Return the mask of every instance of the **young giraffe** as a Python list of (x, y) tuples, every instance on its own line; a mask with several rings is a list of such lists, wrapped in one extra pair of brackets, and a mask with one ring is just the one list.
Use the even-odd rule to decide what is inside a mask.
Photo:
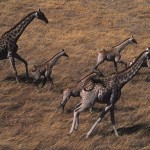
[(109, 61), (113, 61), (114, 63), (115, 68), (116, 72), (118, 71), (117, 64), (118, 63), (124, 64), (127, 68), (127, 63), (124, 61), (119, 59), (121, 59), (121, 54), (120, 54), (122, 50), (130, 44), (134, 44), (133, 43), (137, 44), (137, 41), (133, 38), (135, 37), (131, 36), (132, 37), (125, 40), (118, 45), (113, 47), (108, 51), (107, 52), (104, 48), (104, 50), (99, 52), (97, 59), (96, 65), (93, 68), (93, 70), (96, 70), (100, 64), (104, 62), (105, 60)]
[[(65, 107), (65, 106), (67, 102), (70, 98), (71, 96), (76, 97), (80, 97), (80, 93), (82, 89), (82, 87), (87, 80), (90, 80), (98, 76), (103, 76), (100, 72), (96, 71), (98, 72), (92, 72), (84, 77), (78, 82), (73, 86), (69, 88), (66, 88), (63, 92), (63, 98), (60, 104), (59, 108), (62, 108), (63, 112)], [(82, 103), (80, 103), (75, 107), (77, 107)]]
[(28, 79), (28, 65), (26, 61), (17, 54), (18, 47), (17, 42), (19, 38), (25, 29), (31, 21), (35, 18), (37, 18), (44, 21), (46, 23), (48, 23), (48, 21), (43, 12), (40, 11), (40, 9), (37, 11), (33, 12), (29, 14), (25, 17), (12, 28), (8, 31), (3, 34), (0, 39), (0, 60), (7, 59), (7, 58), (9, 59), (13, 69), (16, 79), (17, 83), (19, 81), (18, 78), (17, 71), (15, 65), (15, 59), (17, 59), (25, 64), (26, 71), (26, 75)]
[(41, 77), (42, 76), (44, 76), (43, 83), (41, 87), (41, 88), (46, 84), (47, 80), (49, 81), (50, 85), (49, 90), (53, 84), (53, 81), (51, 77), (50, 76), (52, 72), (52, 69), (53, 67), (60, 57), (65, 56), (65, 57), (69, 57), (65, 52), (62, 48), (62, 51), (53, 56), (51, 59), (42, 64), (37, 66), (35, 64), (32, 70), (32, 73), (35, 79), (35, 82), (36, 84)]
[[(108, 111), (110, 111), (110, 114), (114, 132), (117, 137), (118, 135), (115, 125), (114, 106), (116, 102), (117, 102), (121, 95), (121, 90), (125, 84), (129, 82), (137, 73), (141, 67), (144, 61), (147, 59), (148, 55), (150, 55), (150, 48), (148, 48), (143, 52), (142, 52), (133, 64), (129, 67), (121, 72), (117, 73), (114, 74), (107, 77), (102, 77), (94, 81), (95, 85), (92, 89), (87, 91), (85, 87), (81, 92), (82, 101), (81, 99), (82, 104), (79, 107), (74, 110), (74, 114), (72, 126), (70, 132), (71, 133), (76, 129), (78, 128), (79, 124), (79, 114), (86, 109), (90, 107), (96, 102), (107, 104), (107, 105), (103, 110), (99, 117), (88, 133), (87, 132), (86, 138), (88, 138), (91, 133), (98, 123), (101, 121)], [(100, 83), (98, 82), (102, 82), (102, 84)]]

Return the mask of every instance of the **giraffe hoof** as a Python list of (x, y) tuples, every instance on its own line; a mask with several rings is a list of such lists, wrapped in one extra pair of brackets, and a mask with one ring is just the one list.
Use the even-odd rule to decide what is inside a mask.
[(70, 130), (69, 134), (72, 134), (74, 130)]
[(17, 85), (19, 82), (19, 80), (17, 78), (16, 81)]
[(86, 139), (90, 138), (89, 137), (88, 133), (86, 136)]

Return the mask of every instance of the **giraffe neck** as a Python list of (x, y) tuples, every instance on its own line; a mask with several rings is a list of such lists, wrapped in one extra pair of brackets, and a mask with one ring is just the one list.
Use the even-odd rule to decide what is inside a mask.
[(118, 78), (117, 79), (119, 80), (119, 84), (121, 88), (134, 77), (142, 66), (143, 63), (146, 59), (144, 52), (135, 60), (135, 61), (130, 67), (123, 71), (117, 74)]
[(12, 28), (8, 31), (3, 34), (3, 37), (8, 37), (6, 38), (11, 39), (11, 41), (14, 41), (16, 43), (19, 38), (25, 29), (29, 24), (36, 16), (36, 12), (33, 12), (29, 14), (19, 22)]
[(120, 53), (126, 46), (127, 48), (127, 44), (128, 46), (131, 42), (130, 43), (130, 39), (128, 39), (124, 41), (118, 45), (112, 48), (116, 49), (114, 50)]
[(50, 59), (47, 63), (50, 64), (51, 69), (62, 55), (63, 57), (63, 52), (60, 52), (58, 53)]
[(78, 82), (78, 83), (87, 81), (88, 80), (89, 80), (94, 77), (97, 76), (97, 73), (93, 72), (94, 73), (91, 73), (87, 75)]

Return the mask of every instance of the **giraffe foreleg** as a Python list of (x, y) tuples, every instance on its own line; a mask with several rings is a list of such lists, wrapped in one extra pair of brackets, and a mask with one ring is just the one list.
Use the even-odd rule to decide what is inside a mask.
[(112, 104), (106, 107), (105, 108), (102, 112), (100, 116), (97, 120), (89, 131), (86, 135), (86, 138), (88, 138), (94, 129), (97, 125), (103, 118), (110, 109), (112, 106)]
[(25, 60), (20, 56), (16, 53), (14, 55), (15, 58), (24, 63), (26, 71), (26, 76), (27, 80), (29, 77), (28, 68), (28, 64), (26, 60)]
[(114, 61), (115, 71), (118, 72), (117, 62)]
[(14, 57), (10, 56), (12, 57), (9, 57), (10, 62), (13, 69), (14, 74), (15, 74), (16, 81), (18, 84), (19, 81), (16, 68), (15, 63)]
[(110, 110), (110, 114), (112, 125), (114, 131), (116, 136), (118, 136), (118, 134), (115, 124), (115, 119), (114, 112), (114, 108), (113, 106)]
[(76, 116), (76, 120), (74, 130), (77, 130), (79, 126), (79, 112)]
[(42, 84), (40, 88), (43, 88), (45, 85), (47, 81), (47, 79), (44, 75), (44, 78), (42, 82)]
[(79, 114), (87, 108), (90, 106), (88, 104), (84, 104), (82, 103), (79, 107), (74, 110), (74, 115), (71, 129), (69, 133), (71, 134), (73, 131), (79, 127)]
[(49, 76), (48, 75), (47, 79), (49, 83), (49, 90), (50, 90), (53, 84), (53, 81), (51, 77)]
[(74, 107), (77, 108), (83, 103), (80, 102)]

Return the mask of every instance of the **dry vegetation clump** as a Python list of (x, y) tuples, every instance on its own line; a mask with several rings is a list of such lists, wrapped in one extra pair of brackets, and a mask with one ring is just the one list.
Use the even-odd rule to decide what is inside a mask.
[[(55, 84), (50, 92), (47, 91), (47, 87), (40, 91), (31, 83), (24, 83), (24, 76), (25, 72), (23, 64), (17, 61), (17, 68), (22, 82), (16, 85), (14, 76), (8, 60), (1, 61), (0, 66), (0, 149), (5, 150), (94, 150), (125, 149), (146, 150), (150, 149), (150, 109), (149, 105), (150, 97), (150, 81), (144, 81), (149, 73), (148, 68), (142, 68), (138, 74), (123, 88), (121, 97), (117, 104), (116, 111), (116, 123), (120, 137), (116, 138), (112, 130), (109, 115), (107, 115), (89, 139), (85, 140), (85, 135), (97, 118), (101, 109), (105, 106), (98, 104), (95, 105), (95, 110), (92, 114), (88, 111), (81, 114), (80, 121), (81, 119), (79, 130), (71, 135), (67, 135), (71, 126), (73, 114), (73, 109), (81, 98), (73, 98), (67, 103), (65, 113), (56, 110), (62, 98), (62, 92), (64, 88), (73, 85), (89, 72), (95, 63), (98, 51), (104, 48), (109, 48), (117, 44), (123, 40), (133, 35), (138, 42), (137, 46), (130, 46), (122, 52), (122, 58), (128, 62), (134, 57), (141, 53), (145, 48), (149, 46), (150, 30), (150, 2), (147, 0), (106, 0), (102, 1), (96, 0), (91, 1), (85, 0), (78, 0), (74, 1), (66, 0), (54, 0), (48, 1), (38, 0), (34, 1), (30, 0), (21, 1), (17, 0), (0, 0), (0, 16), (1, 20), (0, 25), (0, 31), (1, 35), (8, 30), (19, 21), (27, 14), (40, 8), (45, 14), (49, 21), (49, 25), (35, 19), (27, 28), (21, 37), (18, 42), (19, 48), (18, 53), (29, 62), (29, 73), (33, 64), (41, 63), (57, 53), (63, 48), (70, 57), (67, 61), (62, 58), (54, 68), (53, 76)], [(99, 67), (104, 74), (111, 74), (114, 70), (112, 63), (106, 62)], [(120, 66), (120, 71), (125, 66)]]

